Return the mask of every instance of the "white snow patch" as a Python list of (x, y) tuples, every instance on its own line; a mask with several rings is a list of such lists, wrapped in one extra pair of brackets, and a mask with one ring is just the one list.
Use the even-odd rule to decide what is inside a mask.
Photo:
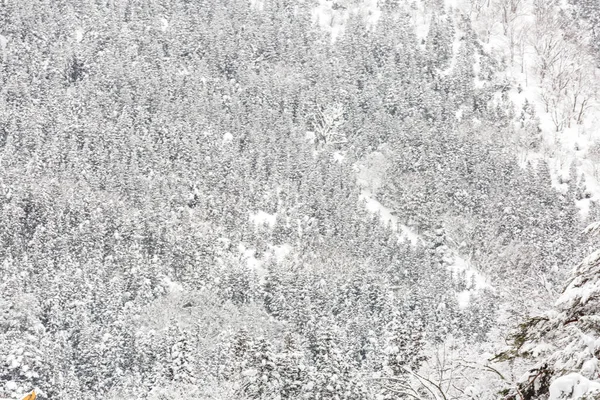
[(241, 372), (242, 376), (249, 377), (253, 377), (259, 374), (258, 370), (254, 368), (250, 368), (243, 371)]
[(84, 32), (83, 28), (79, 27), (74, 31), (74, 35), (76, 42), (80, 43), (83, 40)]
[[(547, 160), (553, 180), (552, 187), (564, 192), (564, 186), (558, 183), (558, 176), (566, 176), (572, 160), (578, 160), (578, 173), (585, 176), (587, 190), (591, 195), (591, 200), (600, 200), (600, 171), (599, 154), (590, 154), (590, 149), (600, 142), (600, 103), (592, 97), (581, 125), (577, 124), (574, 117), (564, 119), (565, 124), (558, 133), (553, 119), (553, 105), (547, 113), (543, 97), (544, 93), (543, 84), (537, 65), (539, 63), (533, 43), (535, 43), (535, 8), (530, 0), (521, 2), (510, 28), (516, 36), (517, 42), (513, 52), (514, 58), (511, 64), (511, 41), (505, 34), (502, 24), (493, 14), (495, 9), (491, 7), (482, 9), (474, 13), (471, 5), (466, 2), (457, 5), (466, 14), (472, 15), (472, 25), (482, 40), (483, 49), (498, 60), (503, 59), (508, 65), (505, 71), (498, 74), (499, 78), (504, 76), (513, 87), (508, 94), (518, 116), (526, 99), (533, 106), (539, 119), (542, 136), (540, 149), (536, 151), (523, 147), (521, 158), (521, 165), (525, 165), (526, 161)], [(593, 68), (583, 55), (578, 61), (577, 67), (585, 69), (584, 76), (598, 76), (600, 70)], [(578, 54), (581, 50), (571, 43), (558, 38), (558, 46), (565, 46), (564, 53)], [(588, 211), (590, 198), (576, 203), (584, 217)], [(562, 92), (558, 97), (558, 103), (564, 105), (566, 98)], [(519, 35), (523, 35), (523, 48), (519, 49)], [(554, 113), (554, 120), (564, 117)], [(549, 97), (556, 96), (552, 92)], [(558, 31), (557, 36), (562, 33)], [(568, 122), (570, 118), (570, 128)]]
[(364, 188), (359, 197), (359, 201), (365, 201), (365, 207), (369, 212), (379, 214), (383, 223), (387, 225), (393, 230), (397, 232), (400, 240), (404, 240), (408, 239), (413, 245), (418, 243), (421, 238), (408, 227), (399, 223), (397, 217), (392, 214), (391, 210), (383, 205), (376, 199), (374, 194), (383, 184), (388, 161), (383, 152), (385, 149), (381, 151), (376, 151), (371, 153), (362, 161), (354, 165), (354, 169), (357, 173), (357, 183)]
[(359, 200), (363, 200), (366, 202), (365, 206), (368, 211), (374, 213), (379, 213), (381, 217), (382, 222), (387, 225), (395, 226), (397, 221), (396, 217), (392, 215), (390, 210), (384, 206), (371, 196), (373, 195), (367, 191), (363, 191), (363, 193), (359, 196)]
[(365, 187), (370, 193), (377, 193), (384, 181), (386, 170), (387, 170), (389, 161), (382, 151), (374, 151), (363, 160), (354, 166), (357, 173), (357, 183), (361, 186)]
[(455, 116), (458, 121), (461, 121), (463, 117), (463, 111), (464, 110), (460, 109), (456, 111)]
[(292, 249), (292, 247), (288, 244), (283, 244), (281, 245), (276, 245), (270, 246), (276, 261), (279, 263), (283, 262), (284, 259), (291, 253)]
[(470, 385), (472, 386), (467, 386), (464, 391), (464, 394), (470, 398), (478, 398), (480, 393), (480, 391), (476, 386)]
[(398, 237), (400, 241), (408, 240), (415, 246), (421, 238), (408, 227), (399, 223), (396, 216), (392, 215), (391, 211), (376, 200), (371, 194), (371, 193), (365, 190), (359, 195), (359, 200), (364, 200), (366, 208), (369, 212), (379, 214), (382, 222), (394, 231), (398, 232)]
[(364, 20), (368, 27), (373, 27), (377, 22), (381, 16), (381, 12), (378, 7), (377, 0), (363, 0), (357, 3), (334, 2), (326, 0), (319, 0), (318, 4), (313, 10), (313, 23), (318, 23), (320, 27), (330, 32), (333, 43), (344, 31), (346, 23), (351, 14), (360, 15)]
[(344, 162), (345, 156), (342, 152), (338, 151), (335, 151), (332, 156), (334, 161), (340, 163)]
[[(357, 183), (364, 188), (358, 199), (365, 202), (365, 207), (369, 212), (379, 214), (382, 222), (398, 233), (399, 240), (404, 240), (408, 239), (414, 245), (423, 240), (419, 235), (413, 231), (407, 226), (399, 223), (398, 218), (393, 214), (391, 210), (380, 203), (373, 194), (379, 190), (385, 180), (385, 174), (388, 167), (388, 159), (385, 154), (388, 148), (382, 147), (379, 151), (375, 151), (353, 166), (357, 174)], [(460, 256), (456, 250), (449, 249), (449, 259), (446, 260), (449, 266), (449, 270), (456, 276), (464, 273), (467, 285), (473, 282), (473, 286), (457, 294), (459, 306), (463, 308), (468, 307), (472, 295), (478, 293), (480, 290), (491, 287), (486, 277), (483, 275), (466, 260)]]
[(169, 278), (168, 277), (164, 277), (163, 279), (163, 283), (166, 287), (169, 292), (174, 293), (180, 293), (184, 291), (184, 289), (182, 285), (178, 283), (173, 281)]
[(181, 68), (178, 72), (178, 75), (183, 76), (187, 76), (191, 74), (188, 68), (184, 66), (185, 67)]
[(464, 35), (464, 32), (460, 30), (455, 28), (454, 36), (452, 46), (452, 56), (449, 65), (444, 71), (440, 71), (442, 76), (449, 76), (455, 68), (457, 63), (458, 57), (461, 47), (465, 45), (461, 39)]
[(454, 254), (453, 264), (449, 268), (454, 274), (465, 273), (466, 280), (470, 282), (472, 279), (474, 283), (474, 289), (481, 289), (486, 288), (490, 286), (486, 278), (482, 275), (466, 260), (457, 254)]
[(223, 136), (222, 140), (224, 144), (225, 143), (229, 143), (233, 141), (233, 136), (230, 132), (226, 132)]
[(474, 285), (456, 294), (459, 307), (464, 309), (469, 306), (472, 295), (477, 293), (481, 290), (487, 288), (491, 288), (491, 286), (488, 282), (487, 278), (476, 269), (466, 260), (459, 255), (456, 251), (452, 251), (451, 259), (447, 260), (450, 264), (448, 268), (455, 277), (464, 276), (467, 285), (473, 284)]
[(251, 222), (253, 222), (255, 226), (262, 226), (266, 225), (272, 228), (275, 226), (277, 218), (277, 214), (270, 214), (263, 211), (258, 211), (257, 213), (251, 214), (250, 218)]
[(549, 387), (550, 395), (549, 400), (556, 400), (577, 399), (596, 391), (600, 391), (600, 383), (591, 381), (578, 373), (572, 373), (556, 379)]
[(167, 19), (165, 17), (161, 17), (160, 21), (161, 25), (161, 30), (162, 32), (166, 32), (167, 31), (169, 27), (169, 23)]
[(3, 62), (6, 62), (7, 58), (7, 54), (6, 49), (8, 43), (8, 39), (5, 36), (1, 35), (0, 36), (0, 49), (2, 50), (2, 54)]
[(246, 264), (249, 269), (256, 271), (258, 271), (262, 265), (262, 262), (254, 256), (254, 250), (250, 251), (249, 249), (244, 255), (244, 256), (246, 260)]
[(600, 221), (596, 221), (588, 225), (583, 231), (584, 234), (589, 234), (593, 236), (597, 236), (600, 231)]
[(467, 307), (470, 304), (471, 290), (465, 290), (463, 291), (458, 293), (457, 296), (457, 300), (459, 308), (463, 309)]
[(240, 243), (238, 249), (241, 255), (243, 261), (245, 261), (247, 268), (255, 272), (258, 277), (262, 277), (266, 275), (267, 271), (262, 267), (263, 261), (256, 258), (255, 255), (256, 251), (255, 249), (247, 248), (244, 244)]
[(251, 6), (258, 10), (258, 11), (262, 11), (264, 8), (264, 1), (256, 0), (250, 0)]
[(589, 377), (593, 377), (597, 376), (598, 364), (598, 360), (596, 357), (592, 357), (594, 358), (588, 360), (583, 363), (581, 370), (581, 374), (584, 376)]

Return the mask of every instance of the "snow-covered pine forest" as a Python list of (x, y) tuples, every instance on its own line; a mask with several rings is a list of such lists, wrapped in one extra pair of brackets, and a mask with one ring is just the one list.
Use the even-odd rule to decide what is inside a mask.
[(600, 2), (589, 0), (0, 0), (0, 398), (19, 399), (34, 389), (38, 400), (63, 399), (351, 400), (552, 399), (600, 398), (600, 104)]

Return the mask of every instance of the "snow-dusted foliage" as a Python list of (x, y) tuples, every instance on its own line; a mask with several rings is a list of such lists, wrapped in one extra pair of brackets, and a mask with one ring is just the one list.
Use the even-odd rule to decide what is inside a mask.
[(523, 327), (526, 340), (510, 356), (529, 353), (548, 359), (546, 369), (576, 374), (546, 384), (554, 399), (595, 388), (596, 356), (567, 357), (594, 351), (596, 293), (593, 259), (579, 269), (553, 313), (546, 311), (572, 264), (597, 243), (580, 232), (587, 221), (599, 217), (594, 126), (597, 7), (587, 1), (553, 2), (522, 0), (461, 1), (339, 0), (182, 0), (136, 1), (0, 0), (0, 397), (16, 398), (35, 389), (39, 399), (357, 399), (491, 399), (510, 382), (520, 365), (499, 366), (490, 361), (509, 326), (531, 313), (544, 316)]
[[(600, 308), (600, 251), (595, 251), (574, 268), (572, 275), (563, 292), (559, 297), (553, 309), (539, 316), (532, 318), (521, 324), (519, 328), (512, 336), (512, 348), (497, 357), (504, 360), (519, 357), (535, 360), (535, 364), (525, 376), (509, 397), (516, 399), (524, 396), (530, 399), (563, 399), (596, 398), (600, 393), (600, 372), (598, 361), (600, 354), (600, 320), (597, 313)], [(598, 232), (598, 224), (594, 223), (585, 229), (586, 233)]]

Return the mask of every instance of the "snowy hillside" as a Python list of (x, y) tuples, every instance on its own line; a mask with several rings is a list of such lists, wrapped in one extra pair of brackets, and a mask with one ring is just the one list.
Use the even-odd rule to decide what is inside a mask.
[(335, 399), (339, 400), (560, 399), (593, 398), (600, 384), (597, 349), (597, 224), (600, 219), (600, 45), (600, 7), (591, 0), (345, 0), (65, 1), (4, 0), (0, 10), (0, 398), (19, 399), (35, 390), (36, 399)]

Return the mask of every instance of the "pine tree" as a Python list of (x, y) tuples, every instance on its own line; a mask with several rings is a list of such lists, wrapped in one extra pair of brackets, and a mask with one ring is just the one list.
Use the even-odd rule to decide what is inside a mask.
[(567, 184), (568, 188), (567, 192), (569, 197), (574, 200), (580, 200), (577, 199), (578, 195), (578, 191), (579, 185), (578, 186), (579, 178), (579, 174), (577, 168), (577, 164), (575, 160), (573, 160), (570, 165), (569, 170), (569, 175)]
[(349, 360), (346, 359), (340, 348), (340, 344), (333, 328), (329, 327), (324, 320), (322, 320), (311, 338), (310, 351), (312, 356), (313, 366), (308, 371), (307, 383), (303, 388), (304, 396), (315, 400), (328, 399), (333, 399), (356, 400), (364, 398), (365, 392), (362, 382), (351, 375), (352, 367)]
[[(582, 392), (577, 398), (582, 398), (589, 391), (600, 390), (600, 384), (597, 380), (598, 375), (597, 350), (596, 340), (600, 335), (596, 321), (600, 288), (599, 279), (600, 253), (596, 251), (584, 259), (573, 271), (571, 278), (556, 303), (555, 309), (543, 314), (529, 319), (519, 325), (511, 335), (512, 343), (509, 349), (495, 357), (499, 360), (508, 360), (519, 358), (530, 360), (532, 367), (523, 380), (517, 383), (518, 387), (512, 389), (506, 399), (528, 398), (533, 399), (547, 398), (548, 394), (553, 398), (574, 398), (573, 391)], [(592, 224), (585, 231), (590, 234), (598, 234), (598, 224)]]
[(174, 382), (180, 382), (186, 384), (193, 384), (196, 382), (195, 369), (195, 361), (193, 357), (192, 349), (188, 333), (178, 328), (175, 331), (176, 337), (175, 342), (171, 348), (171, 353), (170, 374)]
[(253, 399), (262, 399), (273, 398), (281, 391), (281, 375), (277, 368), (277, 360), (274, 352), (268, 341), (264, 338), (258, 338), (254, 343), (253, 347), (250, 352), (246, 371), (242, 371), (242, 390), (245, 395)]
[(539, 118), (536, 114), (533, 105), (526, 99), (523, 105), (519, 119), (520, 127), (523, 132), (526, 149), (527, 148), (535, 150), (539, 147), (541, 139), (541, 131)]
[(307, 384), (306, 363), (303, 349), (297, 337), (291, 333), (287, 333), (284, 337), (282, 350), (277, 354), (276, 361), (277, 366), (276, 369), (279, 373), (281, 378), (281, 387), (280, 392), (282, 400), (294, 399), (299, 397), (303, 386)]
[(450, 17), (445, 18), (439, 15), (434, 11), (431, 20), (428, 33), (426, 39), (426, 48), (431, 64), (433, 68), (444, 69), (448, 64), (452, 56), (452, 48), (454, 35), (454, 31)]
[(455, 65), (452, 71), (452, 78), (451, 84), (454, 98), (458, 105), (464, 104), (472, 101), (473, 97), (474, 82), (473, 61), (473, 47), (471, 42), (472, 38), (468, 36), (466, 36), (461, 43), (456, 59)]

